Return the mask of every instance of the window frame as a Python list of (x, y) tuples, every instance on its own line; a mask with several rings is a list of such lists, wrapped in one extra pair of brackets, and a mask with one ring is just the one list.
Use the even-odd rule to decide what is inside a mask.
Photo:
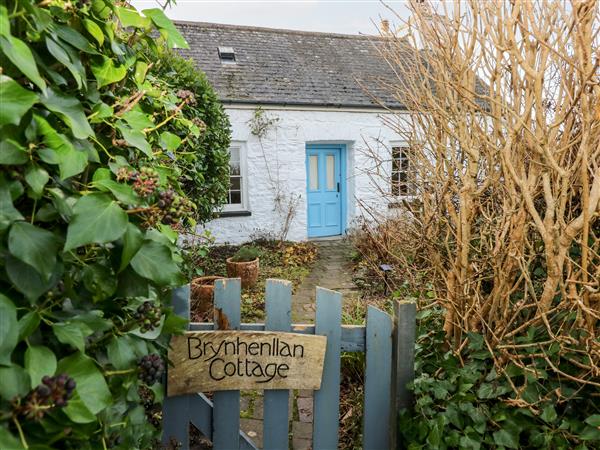
[[(248, 184), (247, 161), (246, 143), (241, 141), (232, 141), (229, 146), (228, 151), (231, 155), (231, 148), (237, 148), (239, 152), (240, 166), (240, 178), (241, 204), (234, 204), (226, 203), (221, 210), (225, 213), (230, 212), (245, 212), (249, 211), (248, 192)], [(231, 183), (228, 189), (228, 200), (231, 190)], [(230, 181), (231, 174), (229, 172), (228, 177)], [(230, 170), (230, 165), (227, 169)]]
[[(411, 163), (410, 156), (406, 156), (398, 158), (400, 166), (399, 165), (399, 170), (395, 170), (396, 164), (396, 149), (400, 149), (401, 155), (410, 154), (412, 147), (410, 143), (406, 141), (392, 141), (390, 144), (390, 175), (389, 179), (390, 193), (393, 198), (405, 198), (414, 195), (414, 185), (410, 184), (415, 180), (411, 175)], [(401, 167), (402, 161), (406, 161), (406, 169), (402, 171)], [(400, 180), (401, 173), (406, 173), (405, 181)], [(398, 178), (399, 179), (394, 180), (396, 173)]]

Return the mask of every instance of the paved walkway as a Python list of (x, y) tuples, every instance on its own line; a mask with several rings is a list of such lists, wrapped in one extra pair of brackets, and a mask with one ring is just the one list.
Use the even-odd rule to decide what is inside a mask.
[(357, 296), (357, 289), (352, 280), (352, 272), (350, 260), (352, 249), (351, 244), (345, 240), (322, 240), (313, 242), (319, 247), (319, 258), (310, 274), (297, 289), (292, 298), (292, 319), (294, 323), (314, 323), (315, 311), (315, 298), (317, 286), (341, 292), (345, 299)]
[[(317, 286), (341, 292), (345, 299), (357, 296), (357, 289), (352, 280), (352, 274), (350, 260), (351, 246), (346, 240), (324, 240), (313, 242), (319, 247), (319, 258), (311, 272), (292, 296), (292, 323), (313, 323), (315, 315), (315, 299)], [(310, 450), (312, 446), (313, 404), (313, 391), (299, 390), (290, 395), (290, 411), (291, 433), (290, 448), (294, 450)], [(263, 405), (263, 397), (261, 392), (242, 392), (241, 403), (242, 416), (241, 421), (241, 428), (255, 443), (258, 447), (262, 449)]]

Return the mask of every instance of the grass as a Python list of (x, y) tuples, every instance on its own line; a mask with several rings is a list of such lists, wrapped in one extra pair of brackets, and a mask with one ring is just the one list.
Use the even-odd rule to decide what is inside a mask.
[[(283, 279), (292, 281), (294, 291), (310, 272), (313, 265), (317, 258), (317, 248), (314, 244), (305, 242), (300, 243), (259, 240), (250, 244), (258, 249), (260, 264), (259, 279), (255, 286), (242, 292), (241, 303), (241, 314), (243, 322), (254, 322), (264, 320), (265, 314), (264, 298), (266, 280), (270, 278)], [(211, 275), (226, 276), (226, 259), (234, 255), (241, 246), (227, 245), (215, 245), (210, 248), (207, 255), (199, 258), (195, 262), (204, 274)]]

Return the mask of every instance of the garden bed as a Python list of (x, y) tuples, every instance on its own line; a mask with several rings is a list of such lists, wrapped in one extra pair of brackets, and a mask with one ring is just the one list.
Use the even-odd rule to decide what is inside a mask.
[[(258, 240), (246, 245), (251, 245), (258, 250), (260, 261), (260, 270), (257, 283), (252, 287), (242, 291), (241, 302), (241, 313), (243, 322), (255, 322), (264, 320), (265, 315), (264, 310), (265, 281), (270, 278), (281, 279), (292, 281), (294, 291), (309, 273), (318, 255), (317, 247), (311, 243), (306, 242), (296, 243), (298, 242)], [(227, 277), (226, 260), (234, 255), (242, 247), (237, 245), (214, 245), (209, 248), (205, 256), (198, 256), (194, 262), (195, 266), (200, 269), (203, 274)], [(199, 314), (192, 308), (191, 317), (193, 322), (212, 321), (212, 318)]]

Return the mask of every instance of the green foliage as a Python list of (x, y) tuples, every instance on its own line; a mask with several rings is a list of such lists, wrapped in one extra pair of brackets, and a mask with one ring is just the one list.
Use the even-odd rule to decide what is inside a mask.
[(181, 173), (180, 180), (182, 188), (197, 206), (196, 219), (203, 222), (212, 218), (215, 208), (225, 202), (229, 185), (228, 149), (230, 142), (230, 123), (213, 89), (208, 82), (206, 76), (195, 67), (193, 61), (184, 59), (171, 49), (162, 49), (159, 58), (150, 73), (163, 79), (172, 90), (178, 92), (180, 96), (187, 95), (188, 107), (183, 110), (180, 120), (165, 125), (161, 145), (165, 152), (172, 152), (176, 147), (178, 155), (177, 163)]
[[(204, 220), (221, 199), (227, 162), (223, 149), (228, 141), (228, 125), (204, 77), (191, 73), (168, 77), (156, 63), (165, 54), (162, 45), (185, 47), (185, 41), (160, 9), (137, 11), (109, 0), (63, 1), (8, 0), (0, 3), (0, 31), (2, 71), (0, 83), (0, 309), (0, 448), (150, 449), (161, 425), (155, 419), (163, 397), (162, 386), (156, 382), (157, 372), (139, 379), (142, 357), (161, 369), (169, 336), (184, 329), (169, 305), (171, 289), (183, 283), (177, 231), (195, 225), (194, 216)], [(207, 190), (186, 189), (190, 183), (208, 184)], [(191, 194), (199, 205), (198, 214), (186, 194)], [(67, 379), (74, 389), (64, 390), (59, 384)], [(48, 386), (58, 389), (50, 398)], [(194, 169), (200, 179), (191, 181)], [(186, 93), (179, 84), (188, 82)]]
[[(600, 449), (600, 404), (597, 399), (598, 388), (590, 385), (584, 386), (554, 372), (552, 365), (567, 373), (576, 372), (571, 361), (578, 359), (577, 352), (567, 355), (549, 352), (544, 356), (536, 342), (543, 340), (545, 329), (530, 327), (525, 336), (516, 340), (522, 364), (509, 363), (505, 372), (497, 374), (493, 358), (480, 334), (469, 334), (469, 343), (459, 357), (446, 349), (442, 327), (443, 311), (436, 309), (426, 309), (419, 312), (419, 327), (416, 351), (416, 378), (413, 386), (415, 397), (414, 410), (404, 410), (400, 416), (399, 431), (406, 447), (410, 449), (488, 449)], [(578, 340), (584, 336), (573, 336)]]
[(233, 256), (231, 260), (235, 262), (248, 262), (253, 261), (258, 258), (260, 254), (260, 250), (256, 247), (252, 246), (242, 246)]

